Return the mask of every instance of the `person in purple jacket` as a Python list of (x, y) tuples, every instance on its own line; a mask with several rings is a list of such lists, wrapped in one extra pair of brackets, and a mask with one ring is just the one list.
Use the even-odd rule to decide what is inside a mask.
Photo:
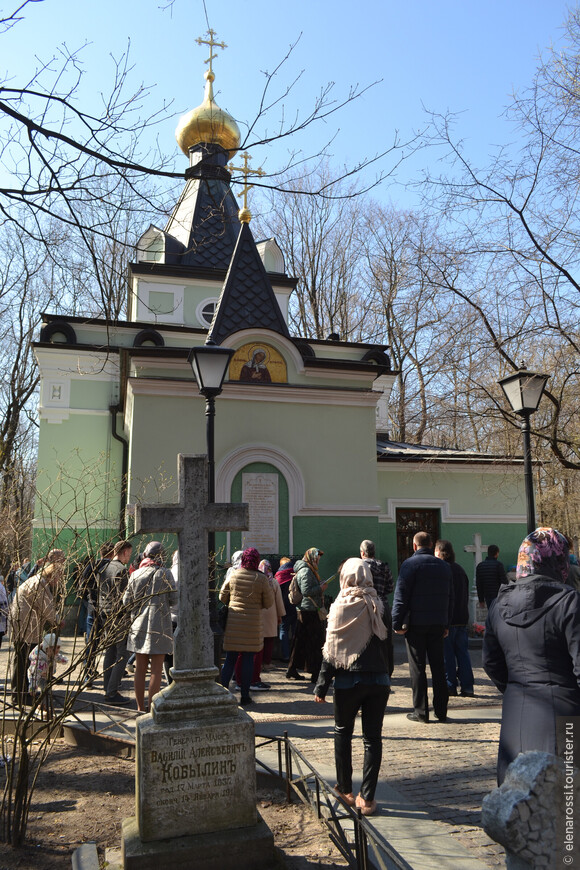
[(275, 575), (275, 578), (279, 585), (281, 590), (285, 613), (282, 619), (279, 630), (280, 646), (282, 661), (287, 663), (290, 659), (291, 645), (294, 637), (297, 619), (297, 614), (296, 607), (290, 602), (288, 597), (290, 582), (293, 575), (293, 562), (289, 557), (283, 556), (280, 560), (279, 568)]

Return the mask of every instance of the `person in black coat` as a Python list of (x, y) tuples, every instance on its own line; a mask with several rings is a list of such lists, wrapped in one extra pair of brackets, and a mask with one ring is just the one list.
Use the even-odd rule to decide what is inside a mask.
[(449, 564), (453, 575), (453, 592), (454, 604), (449, 628), (449, 632), (444, 641), (444, 650), (446, 677), (450, 696), (457, 696), (458, 677), (462, 696), (474, 697), (474, 676), (469, 652), (467, 626), (469, 619), (469, 580), (465, 571), (455, 560), (455, 553), (451, 542), (447, 540), (437, 540), (435, 547), (435, 556), (443, 560)]
[(426, 532), (418, 532), (413, 539), (414, 554), (402, 563), (395, 591), (392, 613), (392, 622), (395, 633), (405, 635), (413, 697), (414, 712), (408, 714), (408, 718), (417, 722), (429, 722), (426, 669), (426, 661), (429, 660), (433, 687), (433, 707), (436, 718), (443, 723), (447, 718), (448, 692), (445, 671), (443, 641), (448, 632), (453, 609), (453, 595), (452, 574), (450, 566), (433, 555), (431, 536)]
[(498, 558), (500, 550), (498, 546), (493, 544), (488, 546), (488, 555), (485, 560), (477, 564), (476, 569), (476, 587), (479, 603), (481, 605), (485, 604), (488, 608), (497, 595), (501, 586), (509, 581), (508, 580), (503, 563)]
[(565, 537), (552, 528), (538, 528), (525, 539), (519, 550), (516, 582), (501, 588), (488, 613), (483, 646), (483, 664), (485, 671), (503, 695), (503, 705), (497, 769), (498, 785), (503, 782), (508, 766), (520, 752), (536, 750), (557, 754), (556, 737), (556, 717), (580, 716), (580, 594), (565, 584), (568, 571), (568, 545)]

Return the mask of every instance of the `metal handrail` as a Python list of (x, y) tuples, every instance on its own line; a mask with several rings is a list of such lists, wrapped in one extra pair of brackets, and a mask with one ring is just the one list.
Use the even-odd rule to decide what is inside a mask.
[[(116, 727), (123, 732), (129, 737), (129, 743), (134, 744), (134, 727), (128, 726), (124, 723), (132, 721), (136, 718), (137, 712), (116, 710), (113, 714), (102, 705), (92, 701), (82, 701), (66, 715), (67, 717), (72, 718), (84, 729), (93, 734), (98, 735), (113, 736), (105, 734), (112, 726)], [(92, 727), (80, 717), (81, 713), (88, 710), (91, 711)], [(108, 720), (100, 727), (97, 726), (96, 715), (97, 712)]]
[[(414, 870), (384, 837), (380, 835), (359, 809), (349, 807), (320, 775), (284, 732), (283, 737), (267, 737), (256, 734), (256, 749), (272, 744), (277, 743), (278, 771), (274, 771), (256, 757), (256, 762), (261, 768), (285, 781), (287, 802), (291, 802), (293, 792), (303, 803), (311, 807), (327, 830), (331, 840), (353, 870), (370, 870), (374, 868), (378, 870)], [(294, 766), (299, 771), (294, 775)]]

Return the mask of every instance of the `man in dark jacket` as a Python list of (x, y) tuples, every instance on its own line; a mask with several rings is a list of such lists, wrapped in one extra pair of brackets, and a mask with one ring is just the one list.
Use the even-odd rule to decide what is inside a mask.
[(104, 634), (105, 652), (103, 666), (103, 680), (106, 703), (116, 706), (130, 703), (129, 699), (121, 695), (119, 690), (129, 655), (127, 644), (129, 625), (127, 615), (123, 613), (122, 599), (128, 582), (128, 564), (131, 560), (132, 546), (131, 541), (123, 540), (116, 543), (113, 550), (112, 558), (102, 570), (99, 578), (98, 597), (98, 608), (99, 622)]
[(492, 600), (494, 600), (497, 596), (500, 586), (508, 582), (504, 566), (502, 562), (498, 560), (499, 550), (498, 546), (493, 544), (488, 546), (488, 555), (485, 560), (479, 563), (476, 567), (476, 586), (479, 603), (481, 605), (486, 604), (489, 609)]
[(396, 633), (405, 635), (413, 696), (414, 711), (406, 717), (413, 721), (429, 722), (429, 713), (427, 691), (426, 663), (428, 657), (432, 680), (434, 713), (439, 721), (444, 722), (447, 718), (448, 692), (444, 661), (444, 639), (447, 634), (453, 610), (453, 595), (452, 574), (450, 565), (433, 555), (431, 536), (425, 532), (418, 532), (413, 539), (414, 554), (402, 563), (395, 591), (392, 614), (393, 628)]

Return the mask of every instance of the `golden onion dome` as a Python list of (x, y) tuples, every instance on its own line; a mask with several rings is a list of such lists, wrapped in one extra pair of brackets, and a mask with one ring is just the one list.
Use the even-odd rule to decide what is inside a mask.
[(182, 151), (188, 157), (190, 148), (201, 143), (217, 144), (229, 153), (230, 160), (235, 155), (240, 145), (241, 139), (239, 128), (235, 120), (215, 103), (213, 92), (213, 83), (215, 76), (211, 69), (205, 72), (206, 83), (204, 99), (201, 105), (181, 117), (176, 129), (176, 139)]

